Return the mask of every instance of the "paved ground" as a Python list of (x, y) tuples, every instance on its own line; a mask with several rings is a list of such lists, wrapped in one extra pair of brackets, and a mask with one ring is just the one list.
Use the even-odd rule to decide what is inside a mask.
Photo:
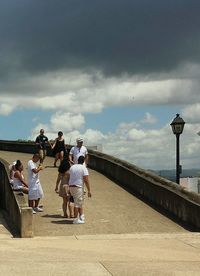
[[(169, 219), (159, 213), (126, 191), (104, 176), (92, 170), (89, 169), (92, 195), (92, 199), (85, 198), (85, 213), (86, 221), (85, 225), (72, 225), (72, 220), (68, 220), (62, 217), (62, 199), (54, 191), (57, 174), (57, 168), (52, 167), (53, 162), (53, 158), (47, 158), (45, 161), (46, 168), (39, 173), (45, 196), (41, 203), (44, 207), (44, 212), (34, 215), (34, 236), (53, 236), (93, 234), (106, 234), (151, 232), (155, 233), (186, 232), (183, 228)], [(31, 155), (27, 154), (4, 152), (0, 152), (0, 155), (9, 162), (20, 158), (24, 165), (24, 169), (25, 177), (27, 172), (26, 167), (28, 161), (31, 157)]]
[[(40, 203), (44, 205), (44, 212), (34, 215), (34, 225), (35, 237), (31, 239), (14, 239), (5, 227), (6, 225), (0, 216), (0, 275), (50, 275), (175, 275), (200, 275), (200, 234), (188, 232), (180, 226), (162, 215), (138, 199), (131, 195), (111, 181), (97, 172), (90, 170), (90, 175), (93, 197), (85, 200), (85, 207), (86, 223), (82, 225), (72, 225), (70, 220), (63, 219), (61, 208), (61, 199), (54, 191), (57, 169), (50, 167), (54, 161), (48, 157), (45, 163), (47, 167), (41, 172), (40, 176), (46, 198)], [(30, 154), (13, 153), (0, 151), (0, 156), (10, 162), (20, 157), (26, 168), (27, 161), (31, 158)]]
[(166, 234), (141, 233), (139, 234), (92, 235), (81, 235), (48, 237), (36, 237), (32, 239), (13, 239), (8, 235), (7, 237), (0, 235), (0, 275), (13, 276), (30, 275), (49, 275), (96, 276), (113, 275), (118, 276), (125, 275), (129, 276), (136, 275), (185, 276), (195, 276), (200, 275), (200, 234), (196, 233), (174, 233)]

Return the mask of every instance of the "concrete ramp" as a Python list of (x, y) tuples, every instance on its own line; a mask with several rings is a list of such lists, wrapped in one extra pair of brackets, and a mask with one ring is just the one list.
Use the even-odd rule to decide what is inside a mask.
[[(34, 217), (34, 224), (35, 238), (12, 238), (1, 215), (0, 218), (0, 275), (14, 276), (23, 275), (59, 275), (102, 276), (112, 275), (119, 276), (124, 275), (129, 276), (136, 275), (177, 276), (181, 275), (194, 276), (199, 275), (200, 267), (200, 233), (190, 233), (121, 188), (104, 176), (90, 169), (90, 178), (93, 197), (85, 200), (85, 207), (86, 223), (82, 225), (72, 225), (71, 221), (62, 217), (61, 199), (54, 191), (57, 169), (52, 167), (53, 159), (48, 157), (45, 163), (46, 167), (40, 176), (44, 191), (45, 197), (41, 202), (44, 206), (44, 213), (37, 213)], [(25, 167), (32, 155), (6, 152), (0, 152), (2, 158), (10, 162), (16, 159), (20, 159)]]
[[(47, 157), (44, 164), (45, 168), (44, 170), (40, 172), (40, 178), (43, 188), (45, 196), (41, 201), (41, 203), (44, 207), (44, 212), (34, 215), (34, 236), (55, 236), (86, 235), (109, 234), (146, 233), (160, 233), (187, 232), (182, 227), (150, 207), (145, 203), (127, 192), (109, 179), (93, 170), (89, 170), (92, 195), (92, 199), (85, 198), (85, 211), (86, 223), (83, 225), (73, 225), (71, 220), (62, 217), (62, 199), (54, 192), (57, 175), (57, 168), (53, 168), (53, 158)], [(20, 153), (1, 151), (0, 154), (2, 158), (9, 162), (19, 159), (23, 162), (25, 176), (27, 179), (27, 162), (32, 157), (30, 154)]]

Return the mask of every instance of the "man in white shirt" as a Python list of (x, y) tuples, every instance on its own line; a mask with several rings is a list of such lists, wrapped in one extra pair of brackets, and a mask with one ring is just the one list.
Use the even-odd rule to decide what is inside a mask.
[(84, 156), (80, 156), (78, 159), (78, 164), (75, 164), (70, 168), (69, 173), (70, 174), (69, 183), (70, 192), (74, 199), (74, 214), (75, 220), (72, 222), (75, 224), (80, 224), (84, 223), (84, 219), (85, 219), (83, 212), (84, 191), (84, 182), (86, 186), (88, 191), (88, 197), (91, 197), (90, 187), (89, 178), (88, 179), (89, 174), (87, 168), (83, 165), (85, 160)]
[(84, 146), (83, 145), (83, 138), (78, 138), (76, 139), (77, 145), (72, 147), (69, 153), (69, 160), (71, 164), (77, 164), (78, 162), (79, 155), (80, 156), (84, 156), (85, 160), (84, 164), (87, 166), (88, 162), (88, 151), (86, 147)]

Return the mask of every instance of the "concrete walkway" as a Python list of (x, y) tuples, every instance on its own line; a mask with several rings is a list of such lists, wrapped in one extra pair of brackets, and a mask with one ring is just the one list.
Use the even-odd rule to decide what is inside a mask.
[(32, 239), (14, 239), (0, 235), (0, 275), (21, 275), (81, 275), (96, 275), (139, 275), (175, 275), (180, 276), (189, 275), (193, 276), (200, 275), (200, 234), (189, 233), (183, 234), (163, 234), (141, 233), (139, 234), (92, 235), (45, 237), (36, 237)]
[[(44, 206), (44, 212), (34, 215), (34, 227), (35, 237), (31, 239), (13, 239), (11, 235), (5, 228), (5, 223), (1, 218), (0, 223), (0, 275), (55, 275), (178, 275), (200, 275), (200, 233), (191, 233), (125, 191), (107, 178), (90, 169), (90, 178), (93, 197), (85, 200), (85, 207), (86, 223), (82, 225), (72, 225), (71, 221), (62, 217), (61, 199), (54, 191), (57, 169), (52, 167), (53, 159), (48, 157), (45, 161), (46, 168), (41, 172), (40, 177), (44, 191), (45, 197), (41, 202)], [(31, 158), (30, 154), (13, 153), (0, 151), (0, 156), (9, 162), (20, 158), (26, 168), (27, 161)]]

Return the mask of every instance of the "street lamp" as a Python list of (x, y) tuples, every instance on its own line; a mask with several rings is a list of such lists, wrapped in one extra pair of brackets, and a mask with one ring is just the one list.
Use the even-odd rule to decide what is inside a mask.
[(180, 134), (182, 134), (185, 122), (184, 121), (179, 115), (180, 114), (176, 114), (176, 116), (170, 125), (171, 125), (173, 133), (176, 135), (176, 183), (178, 184), (180, 183), (180, 179), (181, 167), (179, 163), (180, 163), (180, 152), (179, 147), (180, 149), (179, 140)]

